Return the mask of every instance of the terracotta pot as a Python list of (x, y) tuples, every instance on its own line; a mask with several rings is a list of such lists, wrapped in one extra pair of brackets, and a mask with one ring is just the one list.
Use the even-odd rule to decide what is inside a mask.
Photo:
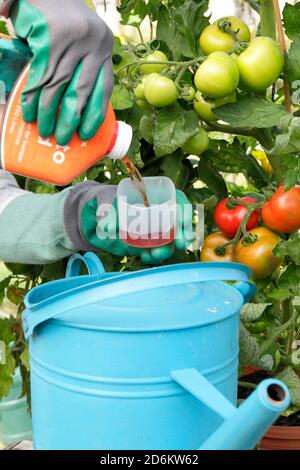
[(260, 369), (256, 367), (252, 366), (247, 366), (249, 367), (245, 367), (244, 372), (244, 376), (246, 376), (254, 374), (256, 372), (260, 371)]
[(283, 426), (272, 426), (262, 439), (259, 446), (259, 450), (300, 450), (300, 426), (289, 427)]

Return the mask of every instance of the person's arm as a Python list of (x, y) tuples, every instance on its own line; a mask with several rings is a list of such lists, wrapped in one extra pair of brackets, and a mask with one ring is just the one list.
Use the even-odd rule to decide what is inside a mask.
[(101, 249), (119, 256), (135, 255), (141, 257), (142, 261), (149, 264), (158, 264), (171, 256), (176, 248), (184, 251), (191, 238), (192, 207), (182, 192), (177, 192), (177, 203), (180, 208), (185, 208), (185, 221), (178, 216), (177, 229), (183, 230), (183, 237), (178, 238), (175, 243), (160, 248), (148, 249), (133, 248), (127, 245), (119, 238), (117, 205), (116, 200), (117, 187), (112, 185), (106, 185), (91, 181), (86, 181), (56, 194), (47, 195), (33, 194), (19, 188), (12, 174), (0, 169), (0, 259), (7, 262), (34, 264), (45, 264), (53, 262), (68, 256), (77, 251), (94, 251)]
[(76, 251), (76, 247), (72, 243), (69, 238), (65, 229), (64, 218), (64, 205), (69, 191), (67, 190), (55, 195), (39, 195), (30, 193), (19, 188), (16, 181), (12, 175), (4, 170), (0, 170), (0, 259), (7, 262), (13, 262), (31, 264), (43, 264), (50, 263), (72, 254)]

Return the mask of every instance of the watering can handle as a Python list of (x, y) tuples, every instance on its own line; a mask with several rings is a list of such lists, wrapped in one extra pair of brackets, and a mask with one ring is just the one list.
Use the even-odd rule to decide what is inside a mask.
[(68, 262), (66, 272), (66, 278), (77, 276), (79, 276), (83, 264), (86, 267), (89, 275), (95, 275), (101, 278), (105, 274), (105, 270), (102, 263), (96, 255), (91, 252), (89, 252), (82, 256), (79, 254), (75, 254), (71, 256)]
[[(96, 274), (90, 284), (90, 301), (104, 301), (114, 297), (116, 283), (119, 296), (165, 287), (173, 287), (184, 282), (191, 283), (218, 281), (240, 281), (234, 286), (242, 295), (246, 303), (257, 290), (249, 280), (252, 271), (246, 266), (236, 263), (191, 263), (158, 267), (134, 272), (117, 274), (112, 277), (106, 274), (96, 255), (88, 253), (81, 258), (79, 254), (72, 258), (67, 272), (67, 276), (73, 276), (79, 273), (79, 261), (85, 263), (91, 273)], [(57, 308), (53, 309), (51, 297), (44, 300), (40, 293), (43, 286), (36, 287), (26, 296), (25, 303), (27, 308), (22, 315), (25, 338), (29, 338), (36, 326), (61, 314), (63, 310), (59, 308), (60, 300), (65, 310), (65, 303), (69, 296), (76, 296), (76, 304), (79, 308), (82, 300), (80, 296), (82, 289), (87, 289), (87, 284), (58, 294), (55, 298)], [(36, 313), (42, 301), (45, 308), (40, 312)], [(96, 281), (97, 287), (96, 291), (92, 291)]]

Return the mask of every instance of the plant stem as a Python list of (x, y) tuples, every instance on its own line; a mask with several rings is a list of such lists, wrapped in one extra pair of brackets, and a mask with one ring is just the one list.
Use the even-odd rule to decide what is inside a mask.
[(167, 62), (159, 61), (155, 61), (137, 60), (127, 64), (120, 68), (117, 73), (118, 74), (124, 70), (130, 67), (136, 66), (136, 68), (138, 68), (143, 65), (147, 64), (148, 65), (166, 65), (164, 66), (171, 65), (180, 66), (184, 67), (185, 70), (192, 65), (194, 65), (198, 63), (201, 63), (206, 60), (206, 57), (202, 56), (201, 56), (197, 58), (189, 61), (184, 62), (176, 61), (165, 61)]
[(150, 21), (150, 39), (152, 42), (153, 38), (153, 24), (151, 20)]
[(141, 42), (144, 43), (145, 42), (143, 36), (142, 32), (139, 25), (138, 27), (137, 25), (137, 29), (140, 37)]
[[(280, 46), (282, 52), (286, 61), (287, 55), (287, 51), (285, 39), (285, 35), (284, 33), (280, 9), (278, 0), (273, 0), (273, 6), (275, 14), (275, 18), (278, 34)], [(285, 104), (285, 108), (287, 112), (291, 112), (291, 102), (288, 82), (284, 79), (284, 84)]]
[(260, 0), (260, 7), (259, 11), (260, 15), (260, 23), (261, 33), (263, 36), (267, 36), (275, 40), (276, 40), (276, 28), (275, 15), (272, 0)]
[(246, 0), (246, 1), (249, 5), (255, 12), (259, 14), (259, 7), (258, 3), (254, 0)]
[(253, 390), (257, 388), (257, 385), (255, 384), (242, 381), (240, 381), (239, 380), (238, 385), (243, 388), (253, 389)]

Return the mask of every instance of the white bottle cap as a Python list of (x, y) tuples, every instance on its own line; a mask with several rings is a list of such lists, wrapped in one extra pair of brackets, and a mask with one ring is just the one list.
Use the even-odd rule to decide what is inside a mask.
[(121, 121), (118, 121), (118, 131), (116, 141), (111, 151), (107, 156), (109, 158), (114, 160), (121, 159), (125, 157), (130, 147), (132, 141), (133, 131), (131, 126)]

